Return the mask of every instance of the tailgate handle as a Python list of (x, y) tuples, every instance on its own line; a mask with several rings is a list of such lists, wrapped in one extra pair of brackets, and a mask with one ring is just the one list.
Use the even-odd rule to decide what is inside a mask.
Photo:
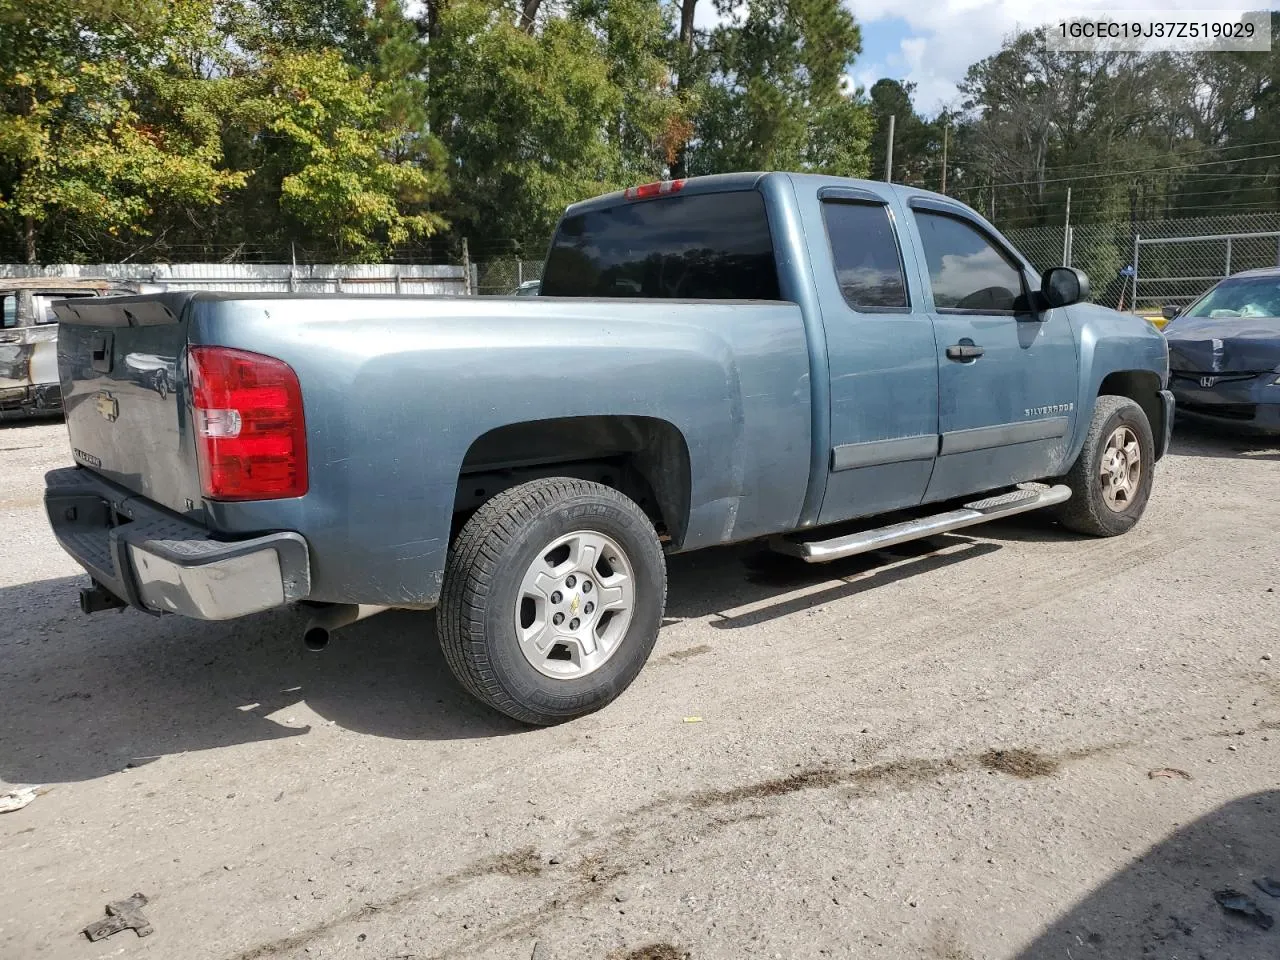
[(112, 368), (112, 356), (113, 334), (94, 334), (91, 340), (91, 366), (95, 371), (109, 373)]

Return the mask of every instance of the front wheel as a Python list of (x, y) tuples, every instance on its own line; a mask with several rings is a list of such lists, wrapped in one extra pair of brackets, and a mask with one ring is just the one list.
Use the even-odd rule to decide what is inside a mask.
[(1154, 466), (1154, 443), (1150, 424), (1141, 406), (1127, 397), (1104, 395), (1097, 398), (1090, 427), (1080, 454), (1063, 481), (1072, 489), (1072, 497), (1057, 509), (1057, 517), (1064, 527), (1086, 535), (1108, 537), (1125, 533), (1137, 523), (1145, 510), (1152, 486)]
[(437, 617), (439, 640), (450, 669), (468, 691), (497, 710), (526, 723), (549, 726), (604, 707), (626, 689), (646, 662), (655, 642), (665, 606), (666, 584), (664, 557), (652, 523), (635, 503), (611, 487), (571, 478), (545, 478), (513, 487), (483, 504), (464, 526), (449, 555)]

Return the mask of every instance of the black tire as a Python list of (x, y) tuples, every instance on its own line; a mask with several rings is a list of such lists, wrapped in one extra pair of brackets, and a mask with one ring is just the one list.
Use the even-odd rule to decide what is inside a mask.
[[(1143, 409), (1130, 398), (1103, 394), (1097, 398), (1091, 423), (1082, 449), (1075, 463), (1062, 480), (1072, 491), (1072, 497), (1056, 509), (1057, 520), (1067, 529), (1090, 536), (1109, 537), (1125, 533), (1137, 523), (1145, 510), (1151, 490), (1154, 470), (1154, 442), (1150, 424)], [(1121, 510), (1115, 510), (1106, 503), (1101, 476), (1102, 457), (1109, 439), (1122, 426), (1129, 427), (1138, 440), (1140, 473), (1134, 493)]]
[[(634, 502), (609, 486), (562, 477), (533, 480), (505, 491), (483, 504), (462, 528), (449, 553), (437, 616), (437, 632), (446, 661), (459, 682), (474, 696), (504, 714), (530, 725), (549, 725), (567, 721), (602, 708), (622, 693), (641, 671), (655, 643), (665, 608), (666, 578), (664, 555), (652, 523)], [(584, 530), (605, 535), (621, 547), (630, 563), (634, 581), (634, 613), (615, 651), (593, 672), (577, 678), (548, 677), (535, 668), (522, 651), (516, 636), (516, 603), (522, 579), (537, 555), (558, 537)]]

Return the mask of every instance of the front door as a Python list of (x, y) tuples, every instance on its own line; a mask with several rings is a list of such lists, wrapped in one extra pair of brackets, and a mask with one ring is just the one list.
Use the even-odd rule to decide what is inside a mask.
[(1047, 478), (1060, 471), (1075, 417), (1074, 402), (1078, 380), (1075, 337), (1064, 309), (1038, 311), (1031, 295), (1029, 270), (986, 226), (956, 208), (926, 200), (912, 200), (911, 211), (931, 297), (938, 365), (940, 452), (924, 499), (934, 501), (989, 490), (1013, 483)]
[(826, 489), (818, 520), (822, 524), (918, 505), (924, 495), (938, 450), (937, 372), (933, 327), (927, 305), (911, 291), (908, 280), (915, 268), (914, 252), (904, 237), (892, 188), (869, 187), (821, 189), (808, 221), (824, 224), (824, 236), (810, 236), (809, 244), (827, 344), (830, 391), (831, 446)]

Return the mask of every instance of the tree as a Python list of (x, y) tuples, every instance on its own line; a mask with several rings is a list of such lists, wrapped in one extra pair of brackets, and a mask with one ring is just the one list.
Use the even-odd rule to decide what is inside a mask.
[(750, 0), (744, 8), (732, 9), (727, 0), (721, 0), (720, 11), (730, 19), (709, 38), (710, 74), (700, 86), (700, 106), (694, 122), (694, 138), (688, 150), (687, 166), (690, 174), (759, 169), (784, 169), (861, 176), (868, 170), (866, 147), (871, 131), (868, 110), (845, 90), (844, 74), (860, 50), (860, 34), (851, 14), (836, 0)]
[(446, 225), (442, 216), (431, 209), (431, 202), (444, 190), (444, 179), (434, 164), (439, 158), (428, 144), (418, 149), (405, 144), (415, 133), (392, 108), (396, 92), (393, 86), (351, 68), (334, 49), (322, 52), (288, 52), (275, 55), (253, 79), (254, 94), (243, 104), (243, 117), (272, 144), (272, 162), (254, 175), (278, 177), (280, 208), (313, 235), (331, 238), (342, 258), (373, 259), (410, 240), (429, 237)]
[(242, 173), (223, 169), (215, 112), (220, 108), (220, 82), (189, 83), (179, 54), (192, 23), (212, 22), (208, 4), (197, 0), (158, 2), (47, 0), (37, 7), (4, 0), (0, 13), (0, 145), (0, 209), (19, 232), (28, 263), (53, 254), (71, 258), (90, 245), (88, 238), (101, 232), (111, 236), (146, 233), (145, 223), (160, 210), (216, 204), (245, 180)]
[(869, 147), (872, 178), (885, 179), (885, 164), (890, 117), (894, 117), (894, 134), (892, 178), (895, 182), (936, 189), (940, 159), (934, 159), (940, 150), (941, 133), (937, 124), (926, 122), (916, 112), (912, 102), (916, 85), (885, 78), (877, 81), (870, 89), (870, 113), (874, 128)]
[(470, 240), (546, 238), (565, 205), (632, 182), (661, 176), (663, 135), (675, 110), (662, 57), (667, 29), (658, 0), (617, 0), (582, 3), (544, 21), (532, 33), (520, 28), (519, 15), (486, 0), (458, 0), (440, 12), (436, 40), (428, 45), (432, 128), (445, 144), (452, 190), (449, 216)]

